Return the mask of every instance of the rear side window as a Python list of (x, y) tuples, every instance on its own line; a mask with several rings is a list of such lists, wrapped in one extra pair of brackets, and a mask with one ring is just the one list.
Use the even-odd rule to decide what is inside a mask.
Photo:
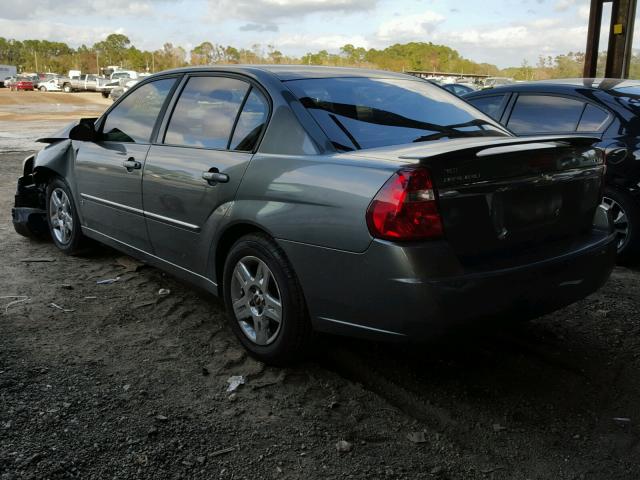
[(503, 94), (501, 95), (495, 95), (468, 99), (468, 102), (495, 120), (499, 120), (502, 113), (502, 111), (507, 94)]
[(425, 81), (399, 78), (377, 78), (356, 77), (352, 78), (330, 78), (295, 80), (286, 83), (308, 110), (335, 146), (341, 150), (363, 149), (416, 142), (425, 142), (448, 138), (476, 136), (503, 136), (507, 135), (496, 123), (454, 95)]
[(103, 141), (146, 143), (149, 142), (158, 115), (175, 81), (174, 78), (158, 80), (145, 84), (128, 95), (109, 113), (103, 127)]
[(251, 91), (244, 105), (241, 113), (238, 119), (230, 146), (231, 150), (245, 151), (249, 151), (253, 150), (259, 138), (267, 120), (269, 107), (267, 102), (263, 95), (254, 88)]
[(243, 101), (250, 87), (247, 82), (231, 78), (212, 76), (208, 77), (193, 77), (189, 79), (173, 111), (164, 140), (165, 144), (216, 149), (226, 149), (228, 144), (235, 121)]
[(577, 131), (580, 132), (597, 132), (601, 131), (608, 119), (608, 113), (601, 109), (590, 104), (587, 104), (579, 123)]
[(585, 103), (577, 100), (557, 96), (537, 95), (519, 95), (508, 122), (508, 126), (513, 132), (522, 134), (535, 133), (546, 133), (575, 132), (583, 111)]

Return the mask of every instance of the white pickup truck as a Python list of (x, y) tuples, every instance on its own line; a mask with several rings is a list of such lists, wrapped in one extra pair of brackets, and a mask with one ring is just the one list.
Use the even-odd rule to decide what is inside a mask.
[(104, 78), (91, 74), (82, 74), (78, 76), (62, 77), (57, 82), (64, 92), (69, 93), (79, 91), (92, 91), (101, 92), (107, 96), (113, 87), (108, 85), (112, 80)]

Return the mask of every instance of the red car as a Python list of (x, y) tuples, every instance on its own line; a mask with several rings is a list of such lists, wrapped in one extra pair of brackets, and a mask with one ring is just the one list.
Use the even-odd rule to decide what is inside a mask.
[(23, 79), (18, 79), (16, 82), (11, 84), (10, 89), (11, 91), (28, 90), (32, 91), (34, 90), (34, 86), (32, 81)]

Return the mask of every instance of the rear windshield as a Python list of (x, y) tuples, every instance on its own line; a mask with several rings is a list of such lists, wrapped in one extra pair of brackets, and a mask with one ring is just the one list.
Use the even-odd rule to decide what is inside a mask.
[(358, 77), (354, 78), (327, 78), (290, 81), (286, 83), (319, 124), (336, 147), (341, 150), (354, 150), (417, 142), (424, 142), (447, 138), (478, 136), (509, 136), (502, 128), (489, 118), (462, 100), (441, 88), (424, 81), (407, 79)]

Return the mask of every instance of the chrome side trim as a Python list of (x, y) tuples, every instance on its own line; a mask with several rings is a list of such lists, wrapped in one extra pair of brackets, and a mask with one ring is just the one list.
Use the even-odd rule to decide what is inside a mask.
[(219, 284), (202, 275), (196, 273), (192, 271), (161, 258), (148, 252), (128, 244), (91, 228), (85, 226), (81, 226), (83, 231), (89, 231), (95, 234), (125, 246), (128, 248), (135, 250), (149, 257), (151, 257), (161, 262), (183, 271), (187, 273), (200, 278), (211, 284), (217, 288)]
[(85, 193), (81, 193), (81, 198), (105, 205), (147, 217), (166, 223), (173, 224), (196, 232), (200, 232), (200, 227), (192, 224), (153, 213), (108, 200), (93, 196)]
[(144, 211), (139, 209), (104, 199), (83, 193), (81, 193), (81, 197), (84, 199), (116, 208), (140, 215), (144, 215)]
[(152, 219), (167, 223), (174, 224), (181, 227), (197, 232), (201, 231), (199, 226), (191, 224), (160, 215), (146, 211), (144, 211), (144, 215)]
[(348, 322), (338, 320), (325, 317), (317, 317), (321, 320), (328, 321), (334, 323), (367, 330), (379, 333), (389, 334), (399, 336), (407, 336), (401, 333), (365, 326)]

